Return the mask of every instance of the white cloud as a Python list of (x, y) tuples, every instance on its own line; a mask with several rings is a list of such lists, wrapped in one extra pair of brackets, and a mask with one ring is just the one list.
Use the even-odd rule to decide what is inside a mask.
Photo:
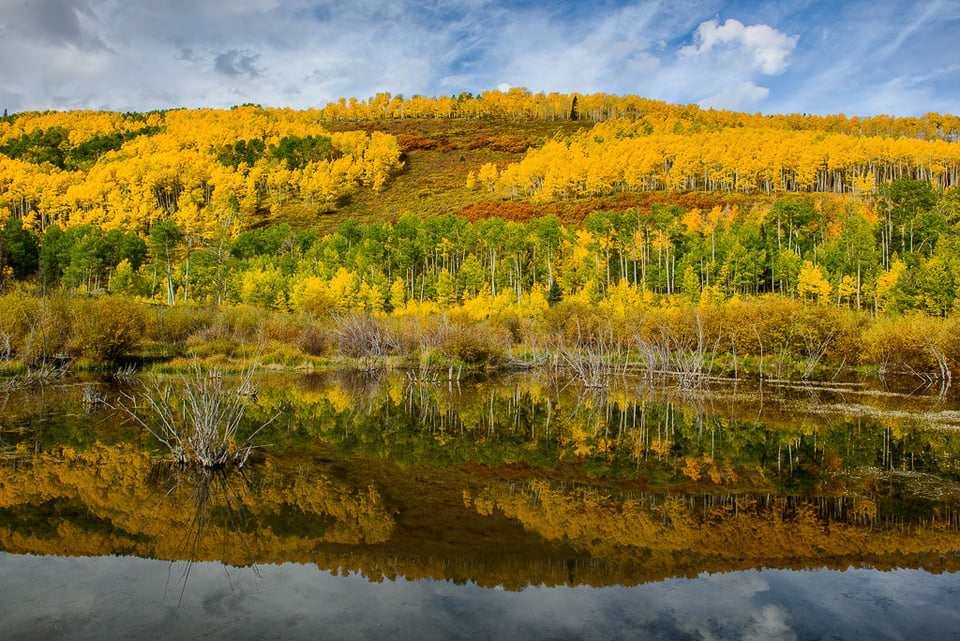
[[(365, 98), (379, 92), (431, 95), (483, 91), (503, 84), (538, 91), (633, 94), (674, 102), (787, 111), (916, 114), (958, 110), (957, 71), (936, 75), (955, 60), (949, 57), (960, 15), (960, 3), (945, 0), (924, 8), (901, 1), (873, 6), (859, 0), (838, 7), (827, 17), (793, 5), (771, 10), (739, 7), (735, 18), (709, 20), (735, 7), (725, 0), (621, 0), (588, 8), (571, 0), (561, 3), (511, 3), (502, 0), (358, 0), (238, 0), (227, 4), (214, 0), (36, 0), (0, 0), (0, 107), (13, 110), (80, 107), (142, 110), (175, 106), (225, 107), (241, 102), (296, 107), (318, 106), (342, 97)], [(919, 68), (926, 78), (914, 81)]]
[(699, 105), (704, 108), (710, 108), (732, 110), (737, 110), (759, 102), (767, 98), (769, 94), (769, 88), (758, 86), (751, 81), (744, 81), (735, 84), (726, 86), (720, 91), (712, 96), (701, 101)]
[(767, 75), (774, 75), (784, 72), (788, 65), (788, 57), (796, 46), (797, 36), (789, 36), (765, 24), (746, 26), (736, 19), (728, 19), (720, 26), (716, 20), (710, 20), (700, 24), (695, 35), (695, 43), (680, 50), (682, 56), (701, 57), (716, 53), (719, 59), (736, 64), (745, 63)]
[(672, 55), (664, 43), (682, 37), (697, 24), (696, 10), (703, 8), (689, 2), (648, 1), (593, 14), (576, 22), (559, 20), (544, 10), (532, 10), (520, 16), (514, 16), (497, 38), (493, 47), (501, 74), (514, 86), (524, 86), (534, 91), (596, 93), (641, 93), (653, 98), (663, 98), (659, 94), (661, 74), (669, 71), (669, 65), (663, 65), (664, 56)]

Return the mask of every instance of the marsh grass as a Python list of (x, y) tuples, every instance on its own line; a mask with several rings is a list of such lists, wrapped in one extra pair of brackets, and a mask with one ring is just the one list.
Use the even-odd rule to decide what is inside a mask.
[(189, 372), (181, 376), (178, 386), (153, 376), (141, 381), (141, 391), (137, 394), (124, 393), (116, 407), (133, 421), (145, 429), (167, 448), (177, 464), (210, 469), (222, 468), (230, 463), (241, 469), (255, 448), (252, 442), (255, 436), (277, 418), (279, 412), (241, 440), (239, 432), (247, 405), (255, 399), (257, 388), (254, 378), (259, 362), (259, 355), (246, 365), (237, 378), (228, 378), (220, 367), (204, 368), (195, 360)]
[(44, 363), (37, 367), (29, 367), (24, 371), (19, 373), (0, 383), (0, 391), (9, 392), (33, 389), (45, 385), (61, 383), (70, 370), (70, 362), (66, 361), (56, 365)]

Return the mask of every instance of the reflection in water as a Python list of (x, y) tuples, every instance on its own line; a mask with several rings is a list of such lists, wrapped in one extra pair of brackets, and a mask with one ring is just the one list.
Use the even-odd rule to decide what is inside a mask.
[(188, 559), (183, 567), (181, 576), (180, 605), (183, 599), (191, 570), (203, 547), (202, 541), (210, 527), (219, 529), (220, 519), (236, 535), (239, 548), (249, 556), (248, 560), (255, 574), (260, 577), (260, 572), (245, 540), (245, 533), (248, 529), (247, 515), (242, 508), (244, 494), (254, 490), (254, 486), (242, 468), (230, 467), (208, 468), (200, 466), (188, 466), (164, 462), (153, 465), (150, 481), (161, 490), (159, 502), (154, 508), (157, 512), (163, 512), (164, 502), (171, 496), (186, 496), (193, 507), (192, 519), (185, 524), (180, 532), (175, 526), (166, 535), (171, 536), (182, 535), (182, 543), (177, 558)]
[(428, 580), (372, 583), (357, 575), (341, 576), (294, 564), (264, 566), (261, 581), (249, 572), (209, 563), (196, 564), (191, 577), (191, 596), (178, 609), (174, 595), (158, 594), (167, 570), (166, 563), (132, 558), (45, 558), (0, 554), (0, 613), (6, 638), (135, 639), (317, 639), (559, 639), (742, 639), (774, 641), (805, 639), (953, 639), (960, 628), (960, 614), (955, 607), (960, 588), (960, 574), (934, 575), (915, 570), (895, 570), (887, 573), (865, 570), (796, 572), (771, 570), (750, 571), (676, 579), (629, 588), (531, 587), (517, 593)]
[(285, 456), (263, 458), (244, 477), (236, 473), (187, 471), (154, 463), (138, 447), (100, 446), (81, 452), (67, 450), (9, 467), (0, 484), (0, 545), (7, 551), (40, 554), (100, 555), (125, 554), (169, 560), (202, 561), (218, 560), (237, 566), (290, 562), (313, 563), (322, 569), (358, 571), (372, 580), (431, 577), (516, 589), (531, 585), (632, 585), (672, 577), (759, 567), (923, 567), (934, 571), (957, 570), (958, 512), (951, 502), (932, 503), (910, 515), (898, 512), (901, 502), (884, 503), (864, 496), (809, 496), (737, 491), (711, 492), (645, 491), (619, 481), (616, 487), (569, 477), (539, 478), (528, 470), (509, 468), (513, 481), (489, 476), (489, 468), (403, 468), (390, 461)]
[(320, 543), (355, 544), (376, 543), (388, 539), (394, 522), (373, 485), (352, 487), (320, 471), (287, 473), (268, 460), (242, 477), (238, 472), (185, 470), (171, 465), (157, 465), (139, 448), (126, 445), (98, 446), (82, 451), (66, 449), (6, 468), (0, 484), (0, 544), (5, 550), (45, 554), (132, 554), (145, 557), (194, 561), (218, 559), (236, 566), (275, 560), (286, 552), (298, 556)]
[[(960, 569), (960, 437), (955, 429), (956, 409), (949, 398), (905, 396), (851, 385), (758, 392), (720, 388), (680, 396), (670, 390), (619, 385), (600, 393), (533, 377), (434, 386), (413, 384), (402, 377), (379, 379), (264, 377), (256, 406), (248, 409), (249, 430), (283, 407), (288, 409), (261, 437), (268, 446), (241, 475), (192, 471), (155, 462), (156, 443), (104, 407), (82, 412), (77, 389), (9, 403), (0, 415), (0, 436), (9, 459), (0, 466), (0, 549), (19, 554), (82, 556), (124, 555), (190, 564), (187, 610), (217, 581), (210, 562), (261, 569), (264, 584), (204, 598), (255, 611), (275, 581), (291, 580), (304, 593), (283, 592), (294, 603), (317, 584), (329, 592), (357, 590), (358, 598), (434, 599), (445, 614), (470, 619), (499, 597), (480, 587), (522, 592), (511, 606), (529, 614), (554, 603), (565, 612), (577, 610), (569, 601), (594, 595), (610, 626), (637, 625), (654, 638), (818, 636), (796, 602), (783, 610), (784, 595), (766, 599), (776, 589), (755, 589), (757, 576), (815, 595), (818, 584), (840, 574), (751, 572), (757, 568), (877, 568), (891, 574), (866, 574), (880, 595), (884, 581), (908, 582)], [(659, 594), (656, 608), (670, 608), (668, 594), (705, 586), (726, 592), (748, 591), (750, 602), (729, 603), (727, 614), (704, 612), (698, 624), (654, 614), (638, 619), (607, 608), (623, 594)], [(552, 627), (546, 615), (534, 623), (513, 622), (530, 637), (590, 637), (589, 626)], [(321, 617), (338, 620), (347, 636), (386, 636), (326, 609)], [(3, 555), (3, 568), (25, 576), (46, 571), (21, 557)], [(641, 586), (641, 592), (589, 591), (586, 586)], [(155, 573), (154, 564), (132, 559), (117, 563)], [(923, 568), (930, 575), (894, 572), (897, 568)], [(413, 631), (381, 622), (404, 637)], [(347, 608), (347, 603), (325, 592), (322, 597)], [(351, 574), (346, 584), (325, 574)]]

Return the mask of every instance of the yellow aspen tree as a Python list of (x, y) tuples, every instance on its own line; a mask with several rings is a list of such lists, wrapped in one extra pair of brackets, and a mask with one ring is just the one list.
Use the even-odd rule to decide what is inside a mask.
[(832, 289), (830, 284), (819, 266), (814, 265), (812, 261), (804, 261), (798, 277), (797, 292), (799, 297), (805, 299), (812, 299), (818, 302), (825, 302), (830, 300)]

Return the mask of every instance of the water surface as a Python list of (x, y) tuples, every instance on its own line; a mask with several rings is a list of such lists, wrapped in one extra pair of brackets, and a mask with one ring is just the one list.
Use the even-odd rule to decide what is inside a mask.
[(955, 605), (960, 585), (960, 446), (956, 400), (935, 391), (874, 388), (855, 383), (751, 389), (717, 385), (689, 394), (620, 380), (602, 392), (539, 377), (422, 384), (403, 376), (372, 380), (342, 376), (264, 377), (244, 428), (250, 430), (279, 411), (281, 416), (257, 438), (265, 446), (242, 471), (199, 472), (164, 464), (158, 442), (108, 406), (83, 402), (85, 385), (112, 399), (123, 390), (94, 380), (0, 398), (0, 591), (0, 617), (14, 638), (101, 638), (111, 628), (115, 638), (317, 638), (474, 638), (662, 638), (666, 639), (959, 638)]

